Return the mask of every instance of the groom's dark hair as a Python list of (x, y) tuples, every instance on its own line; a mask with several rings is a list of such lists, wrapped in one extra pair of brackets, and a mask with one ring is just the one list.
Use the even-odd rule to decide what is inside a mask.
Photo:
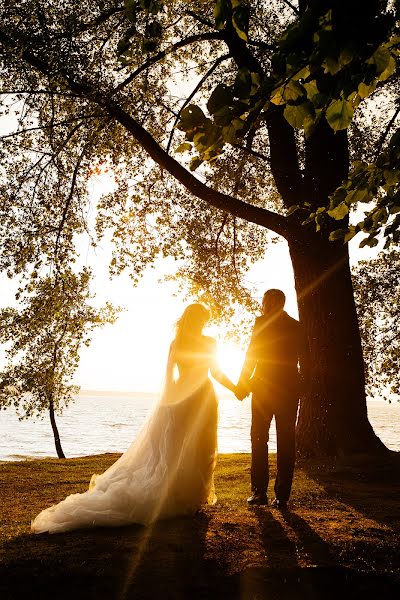
[(286, 298), (284, 292), (278, 289), (268, 289), (264, 294), (263, 299), (265, 300), (269, 300), (270, 303), (277, 308), (283, 308), (285, 304)]

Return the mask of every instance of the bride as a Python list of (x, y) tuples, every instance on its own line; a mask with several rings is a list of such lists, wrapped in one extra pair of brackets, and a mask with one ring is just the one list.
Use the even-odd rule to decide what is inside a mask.
[(203, 335), (202, 331), (210, 316), (209, 312), (203, 305), (196, 303), (188, 306), (177, 323), (175, 338), (170, 347), (164, 391), (152, 414), (130, 447), (113, 465), (100, 475), (92, 475), (88, 491), (71, 495), (59, 503), (44, 510), (34, 519), (31, 526), (34, 533), (50, 532), (54, 533), (89, 527), (113, 527), (135, 523), (148, 524), (156, 520), (179, 515), (192, 515), (205, 503), (213, 504), (216, 500), (213, 481), (213, 474), (216, 462), (217, 434), (217, 402), (213, 386), (208, 376), (209, 372), (219, 382), (233, 392), (236, 386), (218, 369), (216, 358), (216, 343), (214, 339)]

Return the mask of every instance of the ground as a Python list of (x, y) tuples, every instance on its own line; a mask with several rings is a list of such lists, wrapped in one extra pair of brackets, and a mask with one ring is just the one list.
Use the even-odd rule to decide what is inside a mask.
[[(298, 462), (289, 512), (282, 513), (269, 507), (248, 508), (245, 501), (249, 491), (250, 456), (245, 454), (220, 455), (216, 474), (217, 505), (206, 508), (194, 517), (164, 521), (151, 528), (139, 526), (81, 531), (55, 535), (31, 535), (29, 528), (30, 520), (42, 509), (72, 493), (86, 490), (91, 473), (99, 473), (112, 463), (118, 456), (109, 454), (62, 461), (53, 459), (0, 464), (1, 545), (0, 550), (0, 596), (1, 600), (22, 598), (59, 599), (136, 599), (191, 600), (221, 598), (255, 600), (365, 598), (368, 592), (380, 596), (380, 600), (400, 597), (400, 457), (395, 454), (380, 462), (361, 458), (353, 463), (310, 461)], [(275, 470), (275, 457), (271, 457), (272, 475)]]

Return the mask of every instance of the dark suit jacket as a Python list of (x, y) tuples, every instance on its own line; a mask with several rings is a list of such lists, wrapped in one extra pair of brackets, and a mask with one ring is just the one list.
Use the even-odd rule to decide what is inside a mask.
[(284, 310), (274, 315), (257, 317), (255, 323), (239, 382), (239, 388), (269, 398), (288, 396), (299, 398), (299, 381), (298, 362), (304, 346), (303, 335), (299, 322), (288, 315)]

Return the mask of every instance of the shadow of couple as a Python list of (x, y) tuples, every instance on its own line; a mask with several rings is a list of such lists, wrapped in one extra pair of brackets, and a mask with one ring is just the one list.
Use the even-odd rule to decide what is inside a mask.
[[(330, 544), (323, 540), (307, 521), (294, 512), (279, 512), (261, 508), (252, 508), (265, 557), (265, 564), (245, 567), (232, 565), (228, 551), (216, 551), (210, 552), (208, 546), (210, 513), (199, 513), (193, 518), (182, 518), (159, 522), (151, 527), (134, 526), (125, 528), (73, 532), (59, 535), (22, 536), (9, 543), (9, 552), (25, 556), (24, 560), (10, 562), (8, 568), (0, 567), (2, 600), (14, 600), (21, 598), (106, 600), (209, 600), (213, 599), (246, 600), (337, 600), (340, 596), (364, 599), (366, 594), (375, 593), (385, 597), (392, 597), (393, 590), (385, 579), (378, 575), (357, 572), (339, 565)], [(237, 534), (243, 535), (243, 527), (237, 529)]]

